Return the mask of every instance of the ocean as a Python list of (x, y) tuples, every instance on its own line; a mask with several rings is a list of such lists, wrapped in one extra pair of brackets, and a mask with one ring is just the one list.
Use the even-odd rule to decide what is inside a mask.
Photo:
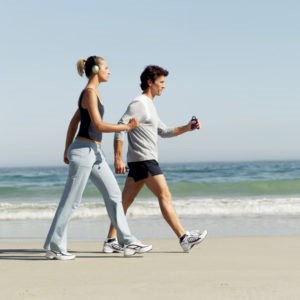
[[(177, 213), (187, 223), (193, 225), (195, 220), (201, 220), (200, 225), (211, 225), (216, 233), (221, 232), (230, 222), (229, 231), (242, 232), (240, 227), (247, 226), (247, 233), (260, 234), (259, 225), (262, 219), (264, 228), (269, 227), (265, 234), (271, 234), (273, 229), (279, 234), (300, 234), (300, 161), (255, 161), (253, 162), (172, 163), (161, 163), (162, 169), (168, 181)], [(68, 170), (67, 165), (57, 167), (42, 167), (0, 168), (0, 226), (0, 238), (9, 238), (11, 224), (22, 224), (22, 228), (30, 224), (42, 224), (46, 229), (51, 222), (64, 186)], [(82, 224), (89, 224), (93, 222), (108, 222), (106, 210), (101, 195), (92, 184), (88, 183), (80, 206), (73, 216), (74, 224), (80, 228)], [(143, 189), (128, 212), (128, 218), (140, 229), (151, 220), (160, 228), (163, 224), (157, 200), (147, 189)], [(122, 189), (126, 177), (118, 174), (117, 181)], [(249, 224), (249, 219), (255, 223)], [(272, 226), (265, 226), (271, 222)], [(287, 232), (283, 229), (285, 225)], [(18, 236), (22, 238), (19, 231)]]

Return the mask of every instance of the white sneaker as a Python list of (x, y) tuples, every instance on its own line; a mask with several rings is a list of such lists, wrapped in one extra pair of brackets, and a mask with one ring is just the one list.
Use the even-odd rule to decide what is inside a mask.
[(117, 239), (116, 238), (114, 239), (107, 239), (104, 241), (103, 248), (103, 252), (106, 253), (115, 253), (113, 252), (119, 253), (123, 253), (124, 250), (122, 246), (119, 244)]
[(48, 250), (45, 255), (47, 259), (54, 260), (71, 260), (75, 259), (76, 256), (73, 254), (66, 252), (64, 253), (60, 252), (56, 252), (52, 250)]
[(189, 252), (192, 247), (200, 243), (204, 240), (207, 235), (207, 231), (205, 230), (201, 233), (200, 231), (196, 230), (193, 231), (185, 233), (183, 237), (180, 238), (180, 244), (184, 252)]
[(152, 245), (145, 245), (140, 242), (141, 241), (136, 241), (134, 242), (133, 242), (124, 246), (124, 256), (131, 256), (137, 253), (145, 253), (151, 250), (152, 249)]

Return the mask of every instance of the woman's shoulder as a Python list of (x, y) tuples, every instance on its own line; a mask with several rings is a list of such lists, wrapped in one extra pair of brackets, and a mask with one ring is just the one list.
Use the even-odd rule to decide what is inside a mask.
[(100, 101), (101, 102), (98, 92), (94, 88), (90, 87), (85, 87), (87, 88), (83, 89), (82, 94), (85, 98), (94, 99), (96, 99)]
[(89, 94), (93, 94), (97, 95), (97, 92), (94, 88), (90, 87), (85, 87), (82, 92), (83, 93)]

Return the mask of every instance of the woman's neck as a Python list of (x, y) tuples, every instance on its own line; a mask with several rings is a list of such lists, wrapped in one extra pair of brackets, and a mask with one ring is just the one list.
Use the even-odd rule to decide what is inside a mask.
[(98, 89), (100, 84), (97, 80), (97, 83), (90, 80), (87, 84), (85, 88), (88, 89), (93, 89), (95, 92), (97, 96), (101, 103), (102, 103), (102, 100)]
[(94, 77), (90, 78), (86, 86), (87, 87), (92, 88), (96, 90), (99, 88), (100, 83), (97, 79), (97, 76), (92, 76)]

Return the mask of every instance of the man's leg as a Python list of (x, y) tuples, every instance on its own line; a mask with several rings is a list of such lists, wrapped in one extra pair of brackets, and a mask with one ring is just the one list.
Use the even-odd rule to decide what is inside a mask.
[(145, 180), (146, 185), (158, 199), (162, 215), (178, 237), (178, 238), (184, 235), (185, 231), (181, 224), (172, 202), (172, 199), (170, 191), (164, 175), (160, 174), (161, 175), (149, 176)]
[[(132, 177), (127, 177), (124, 188), (122, 194), (122, 201), (123, 207), (125, 214), (130, 206), (133, 202), (135, 198), (138, 194), (142, 188), (144, 184), (144, 180), (141, 180), (137, 182), (136, 183)], [(116, 231), (112, 224), (111, 223), (107, 238), (115, 238), (116, 236)]]
[(102, 194), (109, 217), (112, 223), (117, 230), (118, 241), (122, 244), (128, 244), (136, 241), (137, 239), (131, 234), (126, 217), (125, 216), (123, 207), (122, 202), (121, 192), (118, 184), (114, 175), (113, 174), (103, 155), (102, 161), (97, 162), (93, 167), (90, 177), (91, 180)]

